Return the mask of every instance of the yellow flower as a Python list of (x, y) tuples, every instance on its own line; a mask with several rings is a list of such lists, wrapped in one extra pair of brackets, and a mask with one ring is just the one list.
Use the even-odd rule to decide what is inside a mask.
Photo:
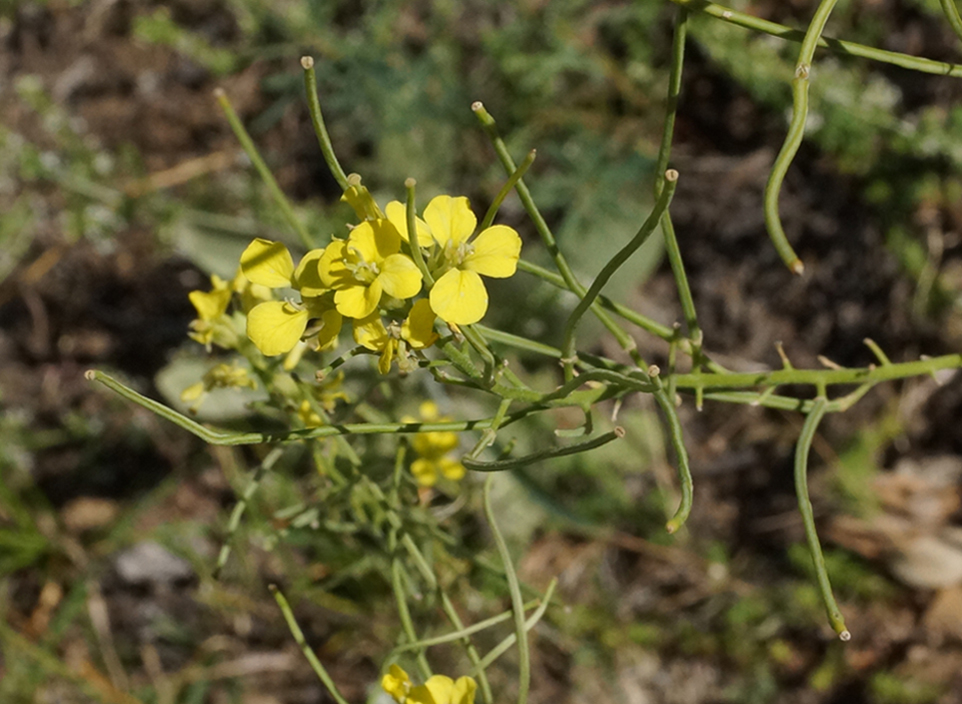
[[(315, 249), (306, 254), (295, 269), (290, 252), (283, 244), (257, 238), (245, 250), (241, 257), (241, 272), (253, 284), (273, 289), (291, 287), (301, 293), (301, 302), (271, 300), (256, 305), (249, 311), (247, 319), (247, 335), (263, 355), (272, 356), (287, 353), (306, 335), (315, 338), (315, 349), (324, 349), (334, 347), (341, 325), (341, 317), (322, 297), (327, 291), (318, 274), (317, 263), (324, 254), (325, 249)], [(308, 323), (313, 320), (315, 323), (308, 332)]]
[(365, 318), (354, 320), (354, 337), (356, 342), (370, 350), (381, 353), (378, 365), (379, 372), (386, 375), (389, 371), (393, 360), (397, 357), (399, 368), (403, 371), (410, 371), (413, 367), (408, 350), (423, 349), (430, 346), (439, 338), (434, 331), (434, 322), (436, 317), (427, 300), (421, 299), (413, 305), (407, 318), (399, 325), (392, 321), (386, 328), (379, 314), (375, 312)]
[(382, 688), (400, 704), (473, 704), (477, 687), (475, 680), (467, 676), (459, 678), (456, 682), (449, 677), (442, 675), (431, 676), (424, 685), (415, 686), (406, 672), (397, 665), (392, 665), (389, 671), (382, 679)]
[(197, 290), (189, 293), (188, 297), (197, 312), (198, 316), (190, 325), (191, 331), (188, 336), (204, 345), (209, 351), (213, 343), (226, 348), (233, 347), (236, 342), (236, 334), (226, 317), (226, 312), (232, 297), (232, 292), (228, 283), (216, 275), (211, 276), (212, 290), (208, 292)]
[(475, 323), (483, 317), (488, 307), (488, 294), (480, 277), (506, 278), (515, 274), (522, 244), (519, 235), (514, 229), (503, 225), (495, 225), (487, 228), (471, 239), (478, 220), (471, 210), (467, 197), (438, 196), (431, 200), (424, 212), (424, 219), (433, 239), (440, 246), (442, 258), (433, 266), (436, 282), (430, 293), (431, 306), (442, 320), (459, 325)]
[(347, 317), (362, 319), (372, 314), (378, 307), (383, 293), (400, 300), (412, 298), (421, 290), (422, 276), (416, 265), (408, 256), (399, 253), (401, 241), (398, 231), (388, 219), (365, 220), (352, 230), (347, 240), (334, 240), (326, 249), (318, 262), (318, 271), (322, 284), (335, 290), (334, 302), (338, 312)]
[(190, 410), (195, 413), (207, 395), (212, 389), (221, 388), (244, 388), (257, 389), (256, 382), (248, 376), (248, 370), (235, 361), (229, 364), (225, 363), (217, 364), (205, 373), (201, 381), (188, 387), (182, 391), (180, 399), (185, 403), (192, 402)]
[(377, 205), (367, 188), (361, 184), (361, 177), (357, 174), (350, 174), (347, 178), (349, 186), (342, 195), (341, 200), (348, 203), (354, 210), (359, 220), (370, 220), (383, 219), (384, 215)]
[(310, 428), (319, 427), (323, 424), (323, 420), (319, 414), (313, 410), (309, 401), (305, 399), (301, 403), (298, 408), (297, 415), (300, 420), (306, 428)]
[[(457, 433), (450, 431), (430, 431), (416, 434), (412, 441), (412, 446), (419, 456), (412, 464), (411, 471), (420, 485), (428, 487), (435, 485), (440, 474), (450, 480), (457, 481), (464, 477), (466, 471), (461, 462), (446, 456), (458, 447), (459, 442)], [(433, 422), (450, 420), (450, 418), (440, 416), (437, 405), (430, 401), (425, 401), (419, 406), (420, 422)], [(402, 420), (406, 423), (419, 422), (418, 419), (407, 417)]]
[[(410, 243), (406, 217), (406, 206), (398, 201), (392, 201), (387, 204), (385, 211), (387, 218), (396, 228), (401, 238), (406, 242)], [(418, 216), (416, 219), (416, 225), (418, 245), (423, 248), (429, 249), (433, 248), (435, 242), (430, 229), (425, 221)]]

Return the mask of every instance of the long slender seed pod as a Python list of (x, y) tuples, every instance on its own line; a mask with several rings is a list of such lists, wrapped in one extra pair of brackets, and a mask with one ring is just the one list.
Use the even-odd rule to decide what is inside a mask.
[(841, 640), (846, 641), (851, 640), (851, 634), (847, 629), (833, 594), (815, 525), (813, 511), (808, 491), (807, 476), (808, 456), (818, 426), (825, 414), (828, 401), (823, 395), (816, 399), (803, 425), (796, 450), (794, 472), (796, 490), (800, 512), (803, 518), (807, 542), (812, 558), (820, 591), (830, 623)]
[[(838, 55), (859, 57), (929, 74), (950, 77), (962, 77), (962, 64), (949, 63), (876, 48), (852, 42), (825, 37), (820, 37), (816, 45)], [(788, 41), (801, 42), (805, 36), (803, 32), (780, 24), (759, 18), (707, 0), (670, 0), (672, 2), (738, 26), (768, 34)]]
[(505, 540), (498, 526), (491, 501), (491, 489), (494, 479), (492, 475), (485, 480), (483, 495), (484, 511), (505, 571), (513, 611), (519, 658), (519, 674), (517, 704), (526, 704), (530, 683), (530, 650), (528, 641), (523, 599), (519, 581), (513, 565), (513, 560)]
[(269, 588), (282, 613), (292, 635), (317, 676), (325, 686), (332, 697), (339, 704), (348, 704), (347, 700), (342, 695), (331, 677), (307, 642), (289, 604), (283, 594), (273, 583)]
[(794, 77), (792, 81), (793, 111), (786, 139), (775, 161), (765, 189), (764, 206), (766, 225), (773, 244), (786, 265), (794, 273), (800, 275), (804, 272), (804, 265), (789, 243), (781, 222), (778, 205), (781, 188), (789, 167), (802, 142), (808, 114), (808, 100), (812, 62), (818, 41), (831, 12), (838, 0), (821, 0), (802, 42)]
[(619, 427), (593, 439), (556, 448), (551, 448), (521, 457), (498, 460), (487, 462), (466, 457), (461, 460), (464, 467), (473, 471), (488, 472), (499, 472), (529, 465), (538, 461), (585, 452), (602, 446), (613, 441), (624, 437), (625, 430)]
[(261, 156), (254, 143), (223, 89), (217, 88), (214, 92), (215, 97), (220, 105), (235, 135), (248, 157), (267, 187), (270, 194), (287, 222), (297, 235), (303, 246), (310, 249), (317, 245), (311, 236), (296, 215), (289, 201)]
[(304, 80), (308, 103), (309, 111), (316, 136), (324, 158), (332, 174), (342, 190), (346, 190), (349, 185), (346, 173), (341, 166), (334, 151), (323, 117), (318, 96), (314, 63), (314, 59), (309, 56), (305, 56), (300, 59), (304, 73)]

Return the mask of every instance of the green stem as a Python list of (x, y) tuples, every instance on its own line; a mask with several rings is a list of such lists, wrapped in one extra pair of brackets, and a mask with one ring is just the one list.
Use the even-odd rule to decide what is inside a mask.
[[(586, 289), (577, 279), (563, 254), (560, 250), (554, 236), (536, 205), (524, 181), (520, 179), (516, 185), (517, 192), (545, 247), (552, 258), (568, 289), (580, 297), (584, 296)], [(491, 141), (505, 171), (509, 174), (513, 174), (517, 168), (503, 140), (498, 132), (496, 122), (480, 102), (475, 102), (471, 106)], [(594, 311), (596, 316), (613, 336), (621, 347), (630, 354), (636, 353), (637, 346), (633, 339), (609, 316), (599, 308)]]
[[(474, 677), (480, 672), (482, 672), (508, 650), (517, 640), (517, 634), (512, 633), (488, 653), (480, 662), (469, 674)], [(536, 612), (529, 617), (525, 623), (525, 632), (530, 631), (542, 618), (549, 605), (555, 589), (557, 585), (557, 579), (553, 577), (546, 591), (541, 604)]]
[(656, 178), (655, 185), (655, 194), (656, 198), (660, 195), (664, 184), (664, 175), (668, 167), (673, 137), (674, 128), (682, 83), (682, 76), (688, 21), (688, 9), (679, 6), (674, 28), (665, 121), (655, 169)]
[[(838, 55), (860, 57), (929, 74), (951, 77), (962, 77), (962, 64), (953, 64), (867, 46), (851, 42), (830, 38), (820, 37), (816, 45)], [(774, 36), (785, 40), (799, 42), (804, 39), (805, 33), (774, 22), (767, 21), (706, 0), (671, 0), (671, 2), (708, 15), (735, 25)]]
[(547, 449), (521, 457), (490, 461), (483, 461), (464, 456), (461, 461), (464, 467), (473, 471), (488, 472), (498, 472), (525, 466), (540, 461), (585, 452), (600, 447), (613, 441), (624, 437), (625, 433), (624, 429), (617, 426), (614, 430), (589, 440), (560, 447)]
[(568, 318), (565, 325), (562, 350), (565, 378), (569, 381), (573, 376), (576, 359), (575, 350), (575, 334), (577, 326), (584, 314), (596, 299), (602, 289), (616, 272), (645, 242), (657, 226), (662, 214), (666, 212), (676, 189), (678, 175), (677, 171), (668, 170), (665, 175), (665, 185), (651, 213), (634, 237), (606, 263)]
[(217, 88), (214, 92), (215, 97), (220, 105), (236, 137), (264, 182), (274, 201), (291, 227), (295, 232), (304, 246), (308, 249), (312, 249), (315, 245), (313, 239), (295, 214), (289, 201), (280, 188), (268, 167), (259, 153), (253, 141), (233, 107), (223, 89)]
[[(667, 341), (671, 340), (675, 334), (671, 327), (662, 325), (643, 316), (626, 307), (611, 300), (602, 295), (591, 305), (591, 311), (597, 315), (602, 308), (615, 313), (624, 319), (661, 338)], [(570, 291), (561, 276), (536, 264), (523, 260), (519, 260), (518, 265), (519, 270), (533, 275), (558, 288)]]
[(946, 19), (959, 39), (962, 40), (962, 18), (956, 5), (954, 0), (939, 0)]
[(518, 704), (526, 704), (530, 683), (530, 655), (525, 618), (524, 605), (519, 582), (513, 564), (512, 558), (506, 542), (498, 527), (491, 501), (491, 488), (495, 477), (489, 476), (485, 482), (483, 494), (484, 511), (504, 567), (512, 605), (518, 649), (519, 661)]
[(328, 673), (306, 641), (305, 637), (294, 616), (289, 604), (283, 594), (275, 585), (271, 584), (269, 588), (283, 614), (285, 620), (292, 635), (317, 676), (325, 686), (332, 697), (339, 704), (348, 704), (347, 700), (343, 697)]
[(502, 331), (479, 324), (472, 326), (491, 341), (529, 352), (555, 358), (559, 358), (562, 355), (560, 350), (549, 345), (533, 341), (527, 338)]
[[(244, 445), (300, 441), (308, 439), (354, 435), (402, 433), (419, 433), (437, 431), (459, 432), (491, 428), (492, 419), (426, 423), (368, 423), (327, 425), (319, 427), (280, 432), (247, 432), (237, 433), (208, 428), (168, 407), (133, 390), (103, 372), (90, 370), (84, 374), (88, 380), (97, 381), (124, 398), (149, 410), (213, 445)], [(541, 408), (531, 408), (519, 411), (508, 416), (503, 425), (514, 423)], [(573, 399), (570, 404), (564, 403), (560, 405), (582, 405), (583, 401)], [(539, 400), (542, 395), (535, 393), (533, 400)]]
[(851, 640), (851, 634), (847, 629), (833, 594), (815, 524), (812, 506), (808, 491), (807, 476), (808, 456), (818, 425), (826, 413), (827, 399), (823, 396), (816, 399), (807, 416), (800, 435), (795, 455), (794, 476), (799, 508), (803, 520), (806, 537), (816, 573), (819, 588), (831, 625), (842, 641)]
[(239, 501), (234, 508), (229, 519), (225, 541), (219, 553), (213, 573), (213, 579), (218, 578), (230, 555), (233, 537), (239, 527), (240, 521), (260, 483), (264, 475), (271, 470), (283, 453), (283, 448), (273, 448), (255, 470)]
[(667, 532), (671, 534), (677, 531), (686, 521), (690, 513), (693, 502), (693, 484), (687, 451), (684, 442), (682, 427), (678, 416), (673, 397), (669, 397), (665, 389), (654, 392), (654, 398), (662, 411), (668, 424), (669, 438), (676, 455), (682, 498), (678, 508), (666, 525)]
[[(513, 618), (512, 612), (505, 612), (479, 622), (458, 631), (453, 631), (440, 636), (422, 639), (414, 642), (404, 644), (395, 648), (393, 652), (402, 652), (430, 647), (454, 642), (497, 625)], [(523, 607), (526, 611), (540, 605), (544, 602), (543, 598), (526, 602)]]
[(305, 56), (300, 59), (304, 72), (304, 80), (309, 110), (315, 133), (317, 137), (322, 154), (332, 174), (339, 185), (342, 191), (347, 190), (349, 183), (347, 177), (338, 160), (333, 148), (323, 117), (318, 96), (313, 57)]
[(405, 186), (407, 194), (405, 214), (409, 240), (412, 257), (424, 280), (426, 291), (430, 291), (434, 284), (434, 279), (427, 266), (422, 253), (417, 228), (416, 206), (415, 193), (416, 181), (412, 177), (405, 180)]
[(897, 363), (861, 368), (826, 369), (781, 369), (772, 371), (739, 373), (693, 373), (675, 375), (676, 388), (732, 389), (777, 386), (788, 384), (817, 385), (824, 384), (829, 386), (851, 384), (875, 383), (930, 374), (936, 370), (962, 368), (962, 354), (953, 354), (909, 362)]
[(501, 205), (506, 197), (524, 175), (533, 163), (536, 156), (536, 150), (532, 149), (526, 156), (518, 166), (511, 174), (496, 196), (478, 227), (479, 232), (483, 231), (491, 225)]
[[(679, 7), (674, 29), (668, 91), (666, 103), (666, 113), (656, 167), (655, 198), (660, 196), (665, 184), (664, 174), (668, 168), (675, 124), (682, 83), (682, 76), (689, 14), (687, 8)], [(693, 299), (670, 214), (666, 209), (661, 218), (661, 227), (670, 264), (673, 273), (688, 331), (688, 337), (692, 342), (696, 362), (700, 354), (700, 348), (702, 336), (698, 323)]]
[(472, 460), (476, 459), (484, 450), (495, 442), (497, 432), (504, 420), (506, 414), (514, 400), (509, 398), (504, 398), (500, 403), (498, 409), (493, 417), (491, 427), (485, 430), (473, 449), (468, 453), (466, 457)]
[(422, 679), (426, 680), (433, 674), (424, 651), (424, 646), (417, 646), (418, 639), (408, 607), (403, 582), (402, 568), (400, 559), (396, 557), (392, 560), (391, 568), (392, 586), (402, 627), (408, 640), (407, 645), (418, 651), (415, 657), (417, 666)]
[(870, 349), (879, 361), (882, 366), (889, 366), (892, 364), (890, 360), (878, 344), (870, 338), (865, 338), (863, 341), (866, 346)]
[(773, 244), (786, 265), (794, 273), (801, 276), (805, 267), (789, 243), (782, 225), (778, 205), (781, 188), (789, 167), (803, 140), (808, 113), (808, 100), (813, 57), (818, 41), (837, 0), (821, 0), (803, 39), (792, 83), (793, 111), (785, 141), (771, 170), (764, 194), (764, 208), (766, 225)]
[(478, 331), (473, 329), (470, 325), (459, 326), (459, 329), (469, 343), (478, 353), (481, 357), (485, 367), (483, 374), (485, 382), (490, 385), (494, 385), (494, 372), (497, 366), (496, 360), (485, 339)]
[[(405, 533), (402, 538), (402, 544), (408, 552), (419, 572), (431, 590), (439, 594), (443, 611), (454, 626), (456, 630), (463, 631), (465, 627), (453, 604), (445, 592), (441, 589), (436, 577), (423, 555), (409, 534)], [(463, 637), (462, 643), (473, 666), (477, 667), (481, 661), (478, 652), (468, 637)], [(493, 696), (484, 670), (478, 673), (479, 682), (484, 700), (489, 704), (493, 701)]]

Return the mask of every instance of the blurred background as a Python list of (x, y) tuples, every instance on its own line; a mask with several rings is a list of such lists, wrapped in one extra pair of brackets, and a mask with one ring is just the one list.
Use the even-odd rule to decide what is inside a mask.
[[(287, 194), (320, 243), (353, 219), (321, 158), (304, 99), (299, 57), (314, 55), (326, 121), (345, 170), (359, 172), (380, 202), (401, 196), (405, 177), (416, 177), (421, 205), (436, 193), (465, 194), (482, 213), (505, 178), (469, 106), (480, 99), (496, 119), (516, 160), (538, 148), (527, 182), (570, 260), (588, 280), (647, 216), (661, 125), (675, 5), (669, 2), (305, 0), (110, 0), (2, 1), (0, 12), (0, 703), (310, 704), (330, 701), (295, 647), (265, 587), (282, 582), (309, 638), (351, 702), (378, 701), (377, 674), (399, 628), (389, 588), (364, 557), (364, 539), (326, 535), (302, 518), (315, 476), (292, 456), (257, 496), (237, 536), (232, 566), (220, 581), (210, 576), (230, 510), (257, 451), (212, 447), (82, 379), (88, 367), (115, 373), (149, 396), (172, 403), (205, 367), (203, 349), (186, 338), (192, 289), (206, 288), (209, 275), (233, 276), (239, 253), (255, 235), (295, 242), (211, 97), (215, 86), (225, 89)], [(514, 474), (496, 499), (525, 580), (537, 589), (559, 576), (559, 601), (535, 634), (533, 702), (880, 702), (962, 702), (962, 378), (947, 375), (880, 387), (849, 412), (826, 420), (814, 445), (811, 490), (831, 575), (854, 639), (845, 646), (832, 638), (813, 580), (790, 475), (800, 416), (757, 408), (683, 405), (681, 412), (695, 477), (696, 505), (686, 531), (669, 539), (662, 525), (679, 498), (658, 415), (645, 398), (620, 410), (629, 445), (539, 465)], [(817, 355), (855, 367), (875, 360), (861, 341), (870, 336), (896, 361), (960, 351), (962, 332), (962, 81), (818, 52), (809, 129), (780, 199), (786, 230), (808, 269), (801, 279), (784, 270), (764, 231), (761, 192), (786, 128), (796, 45), (694, 15), (672, 160), (682, 177), (671, 208), (709, 352), (732, 370), (779, 366), (779, 340), (796, 366), (818, 366)], [(830, 35), (951, 63), (962, 55), (936, 0), (840, 1), (827, 30)], [(573, 301), (520, 273), (493, 290), (487, 324), (553, 344)], [(671, 273), (656, 242), (634, 258), (607, 292), (665, 325), (682, 318)], [(757, 0), (731, 6), (789, 26), (805, 27), (816, 2)], [(510, 196), (499, 217), (525, 237), (525, 258), (547, 262), (517, 198)], [(252, 412), (230, 399), (205, 408), (205, 419), (243, 427)], [(504, 593), (477, 583), (462, 606), (467, 621)], [(518, 447), (534, 446), (570, 419), (560, 415), (526, 428)], [(524, 370), (538, 383), (555, 384), (556, 366), (523, 357)], [(617, 357), (614, 344), (591, 327), (581, 346)], [(636, 330), (643, 354), (663, 364), (667, 348)], [(452, 516), (470, 538), (476, 513)], [(508, 666), (492, 681), (511, 692)]]

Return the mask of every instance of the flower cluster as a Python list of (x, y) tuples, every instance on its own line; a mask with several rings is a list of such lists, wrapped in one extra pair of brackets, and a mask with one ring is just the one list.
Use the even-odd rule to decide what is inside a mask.
[(465, 676), (455, 681), (445, 675), (433, 675), (422, 685), (414, 685), (406, 672), (397, 665), (392, 665), (382, 680), (382, 687), (399, 704), (473, 704), (477, 685), (473, 678)]
[[(431, 346), (438, 338), (433, 326), (438, 318), (452, 326), (467, 325), (480, 321), (488, 308), (488, 295), (481, 276), (505, 278), (515, 273), (522, 243), (517, 231), (503, 225), (489, 226), (472, 238), (478, 222), (465, 197), (439, 196), (431, 200), (418, 220), (415, 242), (408, 231), (404, 205), (394, 200), (382, 211), (364, 187), (357, 182), (346, 190), (343, 199), (352, 205), (361, 222), (351, 229), (346, 239), (333, 239), (327, 247), (309, 251), (296, 266), (285, 245), (258, 238), (247, 247), (240, 259), (241, 274), (251, 283), (270, 291), (293, 289), (298, 297), (270, 298), (253, 306), (247, 314), (246, 335), (266, 357), (293, 352), (301, 342), (317, 350), (333, 349), (345, 320), (351, 321), (355, 343), (379, 355), (379, 372), (387, 373), (395, 360), (402, 371), (409, 371), (416, 362), (417, 352)], [(213, 339), (206, 320), (228, 302), (215, 288), (205, 311), (198, 306), (201, 321), (194, 337), (208, 343)], [(417, 298), (425, 288), (429, 288), (427, 298)]]
[[(416, 434), (411, 442), (418, 457), (411, 465), (411, 472), (421, 486), (430, 487), (437, 483), (439, 475), (454, 481), (462, 479), (467, 472), (461, 462), (448, 455), (458, 447), (459, 442), (457, 433), (450, 431), (430, 431)], [(425, 401), (420, 404), (420, 422), (450, 421), (448, 417), (440, 416), (437, 404), (431, 401)], [(408, 423), (419, 422), (419, 419), (404, 417), (402, 421)]]
[(244, 388), (257, 389), (257, 383), (249, 377), (247, 369), (242, 367), (236, 362), (229, 363), (219, 363), (205, 373), (201, 380), (183, 390), (180, 399), (185, 403), (191, 403), (190, 411), (196, 413), (204, 399), (211, 390), (221, 388)]

